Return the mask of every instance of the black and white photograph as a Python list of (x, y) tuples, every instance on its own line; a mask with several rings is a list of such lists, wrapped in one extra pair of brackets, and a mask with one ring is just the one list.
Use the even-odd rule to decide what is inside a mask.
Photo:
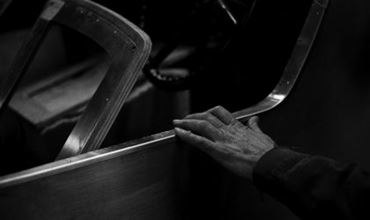
[(199, 220), (370, 220), (370, 148), (370, 1), (363, 0), (0, 0), (0, 220), (92, 220)]

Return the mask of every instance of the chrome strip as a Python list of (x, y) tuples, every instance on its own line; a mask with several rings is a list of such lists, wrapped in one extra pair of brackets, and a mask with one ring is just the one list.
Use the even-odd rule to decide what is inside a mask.
[(274, 108), (278, 105), (285, 100), (285, 99), (290, 93), (303, 67), (311, 49), (315, 38), (319, 30), (324, 14), (330, 0), (314, 0), (309, 13), (306, 20), (290, 58), (286, 66), (282, 76), (276, 87), (273, 90), (266, 98), (254, 106), (234, 113), (233, 115), (239, 120), (243, 121), (247, 119), (248, 117), (265, 112)]
[(60, 0), (54, 0), (47, 2), (48, 6), (46, 7), (50, 8), (48, 10), (44, 10), (40, 16), (42, 18), (48, 21), (52, 20), (58, 13), (63, 7), (65, 3), (66, 2), (64, 2)]

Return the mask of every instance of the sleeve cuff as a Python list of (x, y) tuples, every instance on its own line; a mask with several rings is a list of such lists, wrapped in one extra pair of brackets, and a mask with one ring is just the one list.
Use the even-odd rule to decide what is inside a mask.
[(285, 148), (274, 148), (261, 157), (261, 158), (258, 162), (253, 171), (253, 181), (256, 186), (262, 190), (267, 190), (278, 187), (281, 183), (281, 178), (283, 174), (294, 166), (300, 161), (308, 156), (307, 154), (299, 153), (289, 149)]

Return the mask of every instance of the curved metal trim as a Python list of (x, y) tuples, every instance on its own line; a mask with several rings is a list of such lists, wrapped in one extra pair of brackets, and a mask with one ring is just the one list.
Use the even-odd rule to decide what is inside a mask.
[(249, 117), (258, 114), (271, 110), (284, 101), (291, 91), (304, 66), (306, 60), (312, 47), (314, 41), (321, 25), (324, 14), (330, 0), (314, 0), (301, 32), (298, 38), (290, 58), (287, 64), (280, 80), (277, 85), (269, 95), (264, 99), (255, 105), (251, 107), (234, 113), (233, 115), (239, 120), (244, 121)]
[[(90, 1), (83, 0), (69, 0), (64, 8), (58, 14), (55, 18), (58, 22), (71, 26), (75, 29), (90, 37), (103, 47), (108, 52), (112, 59), (112, 63), (106, 75), (94, 96), (90, 101), (82, 117), (75, 126), (57, 158), (61, 159), (98, 149), (132, 88), (141, 70), (149, 56), (151, 45), (150, 39), (141, 29), (118, 14), (102, 6)], [(84, 14), (92, 27), (85, 30), (78, 26), (74, 26), (73, 20), (68, 16), (59, 16), (63, 13), (78, 17), (76, 14)], [(103, 24), (104, 29), (99, 28)], [(95, 32), (104, 32), (99, 34)]]
[(151, 48), (151, 42), (149, 36), (132, 23), (118, 14), (100, 5), (88, 0), (49, 0), (39, 18), (35, 24), (29, 38), (24, 42), (13, 63), (11, 69), (0, 84), (0, 110), (7, 106), (15, 90), (25, 73), (34, 55), (47, 32), (52, 22), (62, 24), (79, 32), (92, 39), (104, 49), (109, 55), (112, 61), (109, 69), (94, 95), (90, 101), (85, 111), (73, 129), (57, 158), (59, 159), (72, 156), (99, 148), (133, 86), (141, 70), (149, 56)]
[[(0, 177), (0, 188), (31, 181), (40, 178), (54, 175), (74, 169), (129, 154), (151, 148), (163, 146), (169, 143), (175, 143), (176, 139), (173, 130), (160, 133), (107, 148), (89, 152), (81, 155), (65, 159), (10, 175)], [(279, 83), (276, 87), (265, 99), (254, 106), (234, 113), (234, 116), (240, 120), (244, 120), (252, 115), (258, 114), (272, 109), (281, 103), (289, 94), (304, 64), (320, 26), (328, 1), (329, 0), (322, 0), (319, 5), (315, 0), (308, 16), (290, 60)]]

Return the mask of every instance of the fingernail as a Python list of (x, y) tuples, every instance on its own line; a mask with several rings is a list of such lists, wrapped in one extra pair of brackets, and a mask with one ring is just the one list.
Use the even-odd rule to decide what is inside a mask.
[(257, 116), (253, 116), (250, 120), (253, 122), (257, 124), (259, 120), (259, 117)]
[(183, 129), (176, 127), (174, 129), (176, 133), (185, 133), (187, 132)]
[(190, 132), (186, 130), (178, 127), (175, 127), (175, 132), (183, 133), (187, 133)]
[(174, 122), (172, 123), (180, 123), (180, 120), (176, 119), (172, 121)]

